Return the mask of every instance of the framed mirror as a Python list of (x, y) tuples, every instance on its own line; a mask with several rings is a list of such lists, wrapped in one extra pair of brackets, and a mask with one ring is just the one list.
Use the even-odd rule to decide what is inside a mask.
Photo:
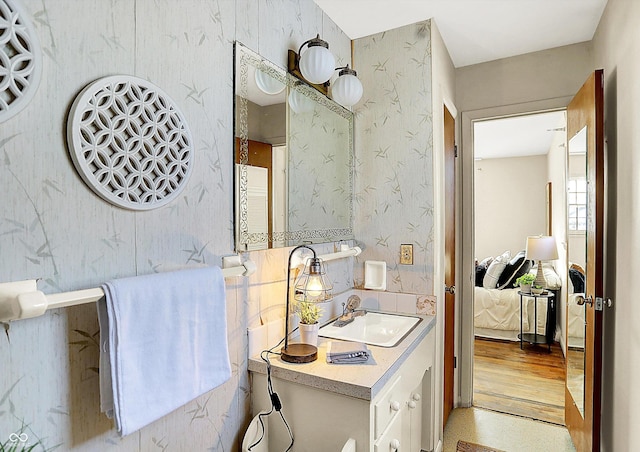
[(587, 218), (587, 161), (586, 157), (587, 145), (587, 127), (585, 127), (569, 140), (568, 155), (568, 176), (567, 180), (568, 248), (569, 267), (568, 274), (570, 282), (569, 286), (567, 316), (567, 336), (568, 340), (567, 355), (567, 386), (580, 413), (584, 418), (584, 398), (585, 364), (586, 304), (578, 304), (580, 297), (585, 297), (586, 282)]
[(235, 42), (235, 127), (234, 159), (235, 163), (235, 238), (237, 251), (253, 250), (353, 239), (353, 114), (344, 108), (238, 42)]

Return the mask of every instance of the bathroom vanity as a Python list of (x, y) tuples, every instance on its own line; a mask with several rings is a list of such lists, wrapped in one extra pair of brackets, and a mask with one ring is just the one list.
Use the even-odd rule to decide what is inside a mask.
[[(318, 361), (306, 364), (292, 364), (284, 362), (276, 355), (271, 356), (273, 389), (278, 394), (283, 406), (282, 411), (293, 432), (295, 439), (294, 448), (295, 452), (340, 451), (351, 439), (355, 440), (355, 448), (348, 446), (343, 450), (386, 452), (398, 450), (407, 451), (433, 450), (433, 422), (435, 418), (433, 399), (433, 368), (435, 348), (435, 318), (431, 316), (420, 316), (423, 320), (395, 347), (368, 346), (376, 364), (326, 364), (326, 352), (329, 339), (321, 339), (318, 346)], [(254, 415), (271, 407), (267, 389), (266, 363), (257, 356), (249, 360), (249, 369), (251, 373), (252, 407)], [(268, 416), (269, 450), (282, 451), (287, 449), (290, 439), (281, 418), (275, 413)]]

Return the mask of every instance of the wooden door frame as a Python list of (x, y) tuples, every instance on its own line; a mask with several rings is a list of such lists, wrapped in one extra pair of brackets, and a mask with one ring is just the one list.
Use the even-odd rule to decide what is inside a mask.
[(458, 366), (456, 370), (459, 389), (453, 406), (472, 407), (473, 395), (473, 354), (474, 350), (473, 303), (475, 274), (474, 259), (474, 224), (475, 220), (474, 207), (474, 168), (473, 123), (478, 120), (536, 112), (549, 111), (564, 109), (573, 96), (567, 96), (558, 98), (494, 107), (470, 111), (461, 112), (461, 134), (458, 145), (460, 171), (458, 176), (461, 181), (461, 193), (457, 221), (460, 226), (459, 259), (457, 266), (459, 271), (457, 288), (458, 300), (470, 300), (458, 304), (457, 311), (458, 335), (459, 339), (456, 351)]
[[(457, 238), (456, 209), (458, 203), (456, 197), (458, 184), (456, 179), (457, 156), (455, 152), (456, 140), (456, 118), (446, 105), (443, 105), (443, 135), (444, 177), (445, 193), (443, 209), (445, 220), (445, 261), (443, 277), (445, 285), (451, 285), (455, 287), (457, 270), (456, 265)], [(456, 324), (455, 320), (456, 306), (456, 295), (444, 292), (444, 321), (443, 396), (443, 425), (446, 426), (450, 412), (455, 406), (455, 348)], [(448, 202), (453, 202), (453, 209), (449, 211)], [(447, 253), (452, 247), (453, 255)], [(450, 158), (454, 159), (449, 163)], [(452, 167), (448, 167), (450, 163)]]

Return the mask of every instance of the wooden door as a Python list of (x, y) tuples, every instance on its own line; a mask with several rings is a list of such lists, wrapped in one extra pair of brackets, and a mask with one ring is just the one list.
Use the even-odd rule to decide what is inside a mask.
[(579, 397), (583, 400), (576, 400), (569, 388), (569, 379), (565, 388), (565, 422), (578, 452), (600, 451), (602, 360), (602, 330), (603, 326), (601, 306), (597, 306), (596, 297), (603, 297), (604, 241), (604, 133), (603, 106), (603, 70), (597, 70), (587, 80), (567, 108), (567, 136), (571, 151), (571, 140), (582, 132), (585, 136), (586, 156), (587, 204), (586, 274), (585, 297), (588, 302), (584, 304), (585, 312), (584, 370), (584, 390)]
[(444, 379), (443, 426), (445, 426), (450, 412), (453, 408), (454, 400), (454, 381), (455, 353), (454, 349), (455, 339), (455, 235), (455, 186), (455, 159), (456, 155), (455, 144), (455, 121), (448, 109), (444, 106), (444, 143), (445, 165), (445, 284), (444, 343)]
[[(272, 167), (273, 157), (272, 150), (273, 146), (271, 144), (252, 140), (248, 140), (248, 152), (246, 165), (248, 165), (267, 169), (267, 185), (268, 207), (267, 213), (268, 219), (268, 238), (269, 236), (268, 248), (272, 248), (273, 228), (273, 172)], [(240, 137), (235, 137), (235, 149), (240, 150)], [(240, 163), (240, 151), (236, 152), (235, 163)]]

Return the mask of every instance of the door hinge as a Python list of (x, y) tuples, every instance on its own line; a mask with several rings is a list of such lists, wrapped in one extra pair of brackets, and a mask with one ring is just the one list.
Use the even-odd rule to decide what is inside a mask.
[(458, 357), (454, 356), (454, 363), (453, 361), (454, 366), (453, 366), (455, 370), (457, 367), (457, 358)]
[(457, 145), (454, 145), (454, 157), (457, 158), (458, 156), (458, 149)]

